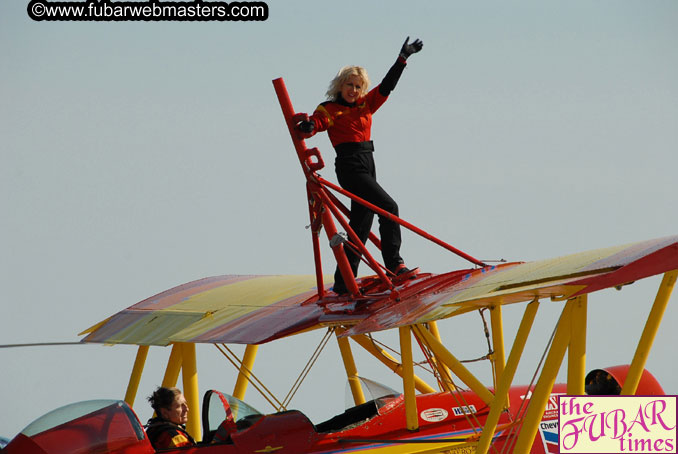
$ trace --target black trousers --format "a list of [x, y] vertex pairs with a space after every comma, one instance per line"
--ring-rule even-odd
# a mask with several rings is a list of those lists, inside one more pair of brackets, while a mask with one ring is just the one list
[[[376, 180], [376, 171], [372, 151], [361, 151], [359, 152], [339, 153], [334, 163], [339, 183], [346, 190], [388, 212], [398, 216], [398, 207], [396, 203]], [[400, 256], [401, 236], [400, 225], [382, 216], [379, 216], [379, 230], [381, 238], [381, 247], [384, 264], [389, 270], [393, 270], [404, 261]], [[364, 245], [368, 238], [374, 217], [374, 212], [355, 201], [351, 201], [349, 224]], [[361, 257], [349, 247], [344, 247], [345, 251], [354, 276], [356, 276]], [[338, 267], [335, 272], [335, 286], [345, 284]]]

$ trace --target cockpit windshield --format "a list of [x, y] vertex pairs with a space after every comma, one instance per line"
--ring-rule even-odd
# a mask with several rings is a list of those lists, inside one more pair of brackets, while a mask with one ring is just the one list
[[[379, 409], [387, 402], [400, 395], [401, 393], [383, 384], [364, 377], [359, 377], [362, 389], [365, 396], [366, 400], [374, 400]], [[345, 408], [348, 409], [355, 405], [351, 396], [348, 392], [346, 395], [346, 404]], [[347, 385], [347, 391], [349, 388]]]
[[100, 418], [104, 414], [120, 414], [126, 416], [123, 420], [129, 429], [135, 434], [138, 439], [143, 439], [144, 435], [143, 430], [135, 416], [124, 401], [114, 400], [91, 400], [71, 404], [61, 407], [46, 414], [36, 420], [27, 426], [21, 433], [29, 437], [36, 435], [78, 419], [82, 421]]
[[203, 423], [206, 434], [216, 429], [221, 423], [227, 419], [227, 413], [230, 409], [233, 419], [236, 424], [241, 425], [250, 420], [257, 419], [263, 415], [260, 412], [244, 402], [230, 395], [216, 391], [210, 390], [205, 395], [203, 402]]

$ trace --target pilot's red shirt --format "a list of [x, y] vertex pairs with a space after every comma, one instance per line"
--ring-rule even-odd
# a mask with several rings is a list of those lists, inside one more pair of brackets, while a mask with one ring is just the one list
[[365, 96], [359, 99], [353, 104], [348, 104], [342, 100], [325, 102], [319, 105], [310, 118], [314, 125], [314, 131], [319, 132], [327, 130], [331, 143], [335, 147], [340, 144], [350, 142], [365, 142], [371, 140], [371, 132], [372, 116], [384, 103], [389, 98], [380, 93], [378, 85]]

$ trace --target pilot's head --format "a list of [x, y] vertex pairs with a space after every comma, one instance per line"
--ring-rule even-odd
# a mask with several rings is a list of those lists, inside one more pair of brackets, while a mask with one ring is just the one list
[[156, 391], [147, 399], [158, 416], [166, 420], [176, 424], [182, 425], [186, 424], [189, 410], [186, 400], [181, 391], [177, 388], [172, 388], [158, 387]]

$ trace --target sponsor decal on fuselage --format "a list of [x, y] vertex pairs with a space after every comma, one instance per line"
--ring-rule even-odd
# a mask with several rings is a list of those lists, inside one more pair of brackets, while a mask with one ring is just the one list
[[420, 413], [420, 417], [424, 420], [428, 422], [437, 422], [442, 421], [448, 417], [448, 413], [445, 409], [439, 408], [432, 408], [424, 410]]
[[452, 408], [453, 414], [456, 416], [461, 416], [467, 414], [475, 414], [477, 411], [475, 405], [467, 405], [469, 406], [464, 406], [456, 407]]

